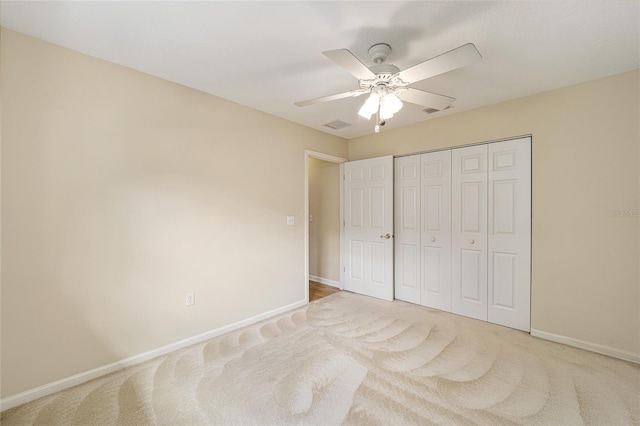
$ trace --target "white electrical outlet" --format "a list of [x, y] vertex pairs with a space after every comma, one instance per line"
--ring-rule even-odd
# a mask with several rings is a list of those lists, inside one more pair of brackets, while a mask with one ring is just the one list
[[185, 294], [185, 304], [186, 306], [190, 306], [195, 304], [195, 293], [191, 292]]

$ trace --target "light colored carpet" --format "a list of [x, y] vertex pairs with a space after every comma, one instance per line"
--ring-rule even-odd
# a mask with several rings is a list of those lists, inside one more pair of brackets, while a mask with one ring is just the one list
[[518, 331], [402, 302], [389, 303], [343, 291], [288, 313], [4, 412], [1, 418], [2, 425], [24, 424], [101, 425], [157, 424], [174, 425], [207, 424], [320, 424], [491, 424], [588, 424], [609, 425], [640, 424], [640, 366], [542, 340]]

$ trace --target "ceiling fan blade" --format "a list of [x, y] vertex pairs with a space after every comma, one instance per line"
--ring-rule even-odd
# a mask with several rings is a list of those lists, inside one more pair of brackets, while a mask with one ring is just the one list
[[319, 103], [327, 102], [345, 98], [350, 97], [356, 97], [367, 93], [367, 91], [355, 90], [353, 91], [345, 92], [333, 95], [326, 96], [308, 100], [296, 102], [295, 101], [294, 105], [301, 107], [307, 106]]
[[324, 55], [335, 63], [343, 68], [358, 79], [360, 80], [365, 79], [372, 79], [377, 76], [371, 71], [347, 49], [337, 49], [323, 52]]
[[455, 100], [455, 98], [424, 91], [412, 88], [407, 88], [398, 95], [401, 100], [421, 106], [441, 110], [451, 105]]
[[400, 72], [399, 75], [404, 82], [411, 83], [419, 81], [469, 65], [478, 61], [482, 58], [476, 47], [471, 43], [469, 43], [430, 59]]

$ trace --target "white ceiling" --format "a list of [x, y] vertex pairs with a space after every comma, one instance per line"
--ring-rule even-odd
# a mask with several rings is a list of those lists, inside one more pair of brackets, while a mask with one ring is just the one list
[[[0, 13], [3, 26], [91, 55], [197, 89], [328, 133], [350, 138], [373, 133], [373, 123], [356, 116], [364, 98], [351, 98], [300, 108], [292, 105], [296, 101], [357, 89], [356, 79], [322, 55], [325, 50], [348, 48], [365, 64], [371, 65], [366, 52], [371, 45], [382, 42], [392, 45], [393, 51], [388, 61], [403, 69], [466, 43], [474, 43], [484, 58], [478, 63], [414, 84], [418, 88], [458, 98], [453, 109], [428, 115], [410, 103], [385, 125], [387, 129], [631, 70], [640, 68], [640, 1], [586, 1], [318, 1], [257, 1], [190, 1], [64, 2], [2, 1]], [[350, 123], [351, 127], [336, 131], [321, 125], [338, 119]]]

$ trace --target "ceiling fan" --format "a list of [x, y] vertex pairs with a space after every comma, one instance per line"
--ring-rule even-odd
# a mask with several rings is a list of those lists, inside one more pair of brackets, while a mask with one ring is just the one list
[[374, 65], [369, 68], [365, 65], [347, 49], [339, 49], [322, 52], [325, 56], [346, 70], [359, 80], [359, 89], [294, 103], [300, 107], [351, 97], [355, 97], [367, 94], [371, 94], [357, 113], [364, 118], [369, 119], [376, 113], [376, 122], [375, 131], [379, 132], [384, 123], [401, 109], [404, 101], [437, 110], [445, 109], [453, 103], [454, 98], [409, 87], [413, 83], [469, 65], [480, 60], [481, 56], [476, 47], [471, 43], [466, 44], [418, 64], [402, 71], [394, 65], [385, 63], [392, 50], [388, 44], [380, 43], [370, 47], [368, 51], [369, 56]]

